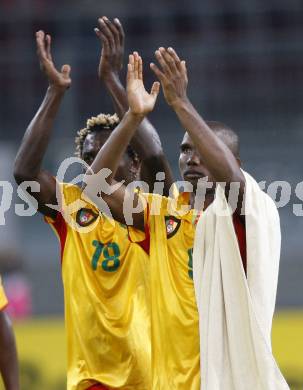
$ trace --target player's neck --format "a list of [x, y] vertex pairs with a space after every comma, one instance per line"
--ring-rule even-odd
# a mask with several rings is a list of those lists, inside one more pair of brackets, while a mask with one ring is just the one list
[[190, 195], [190, 204], [191, 208], [195, 208], [196, 210], [203, 211], [213, 202], [215, 193], [213, 192], [207, 192], [203, 198], [204, 199], [198, 199], [195, 192], [192, 192]]

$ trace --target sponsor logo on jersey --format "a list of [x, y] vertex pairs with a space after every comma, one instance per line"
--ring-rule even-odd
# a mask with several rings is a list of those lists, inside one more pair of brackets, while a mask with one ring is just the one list
[[84, 208], [82, 209], [80, 209], [77, 213], [76, 220], [79, 226], [80, 225], [81, 227], [85, 227], [91, 224], [97, 219], [98, 215], [93, 210]]
[[167, 238], [170, 238], [174, 236], [177, 232], [178, 231], [181, 224], [181, 220], [173, 216], [166, 216], [165, 218], [166, 230]]

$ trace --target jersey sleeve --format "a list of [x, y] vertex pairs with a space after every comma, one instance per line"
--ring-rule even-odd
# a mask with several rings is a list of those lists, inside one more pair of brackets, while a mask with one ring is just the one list
[[2, 284], [1, 277], [0, 279], [0, 310], [2, 310], [7, 306], [8, 302], [4, 289]]
[[46, 216], [44, 218], [45, 222], [49, 224], [59, 241], [61, 249], [61, 261], [62, 263], [63, 253], [64, 249], [67, 235], [67, 223], [63, 215], [69, 205], [76, 202], [81, 199], [81, 192], [80, 188], [74, 185], [63, 183], [57, 183], [57, 192], [59, 189], [59, 194], [60, 198], [58, 201], [60, 208], [55, 218], [53, 218]]
[[[57, 183], [56, 192], [57, 190], [58, 211], [55, 218], [48, 217], [44, 217], [45, 222], [48, 223], [54, 232], [58, 239], [61, 247], [61, 262], [62, 260], [67, 237], [74, 231], [85, 233], [93, 226], [91, 222], [97, 221], [98, 227], [102, 226], [103, 231], [104, 225], [99, 222], [104, 220], [100, 216], [100, 212], [96, 205], [87, 198], [80, 187], [76, 185], [68, 183]], [[114, 231], [111, 224], [107, 223], [106, 226], [110, 226], [108, 230], [112, 233]], [[108, 239], [108, 231], [104, 233]]]
[[46, 223], [48, 223], [53, 231], [57, 237], [60, 244], [61, 254], [61, 262], [62, 264], [63, 255], [67, 234], [67, 225], [65, 220], [60, 212], [58, 212], [56, 217], [57, 218], [53, 219], [49, 217], [44, 217]]

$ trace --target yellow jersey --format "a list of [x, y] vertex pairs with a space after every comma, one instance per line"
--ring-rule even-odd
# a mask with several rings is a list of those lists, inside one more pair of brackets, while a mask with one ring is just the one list
[[[68, 390], [84, 390], [96, 383], [101, 383], [110, 388], [127, 390], [134, 389], [146, 390], [151, 388], [151, 365], [149, 269], [150, 265], [148, 256], [141, 246], [130, 241], [128, 229], [99, 212], [95, 206], [87, 201], [83, 201], [81, 189], [75, 185], [60, 184], [62, 207], [55, 220], [46, 218], [58, 236], [61, 244], [62, 274], [64, 290], [68, 364], [67, 383]], [[141, 234], [133, 229], [132, 233], [137, 236]]]
[[7, 306], [8, 302], [4, 289], [2, 284], [1, 277], [0, 279], [0, 310], [2, 310]]
[[[176, 200], [151, 194], [143, 195], [147, 202], [145, 210], [145, 224], [149, 232], [150, 238], [151, 321], [152, 345], [152, 389], [157, 390], [161, 389], [180, 390], [200, 390], [200, 362], [199, 339], [198, 312], [196, 304], [193, 280], [192, 256], [195, 228], [198, 215], [196, 211], [189, 208], [189, 194], [182, 193]], [[181, 213], [180, 207], [187, 207], [187, 211]]]

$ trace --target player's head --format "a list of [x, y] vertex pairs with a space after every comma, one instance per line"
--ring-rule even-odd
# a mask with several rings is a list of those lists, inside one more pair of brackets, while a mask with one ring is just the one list
[[[195, 146], [188, 133], [185, 133], [184, 137], [180, 146], [179, 168], [183, 179], [190, 182], [195, 188], [199, 179], [208, 176], [208, 181], [215, 183], [214, 179], [208, 170], [204, 162], [203, 156], [200, 155]], [[222, 123], [215, 121], [208, 121], [206, 122], [209, 127], [225, 144], [232, 152], [241, 166], [239, 154], [239, 139], [237, 134], [229, 127]], [[214, 192], [210, 190], [209, 192]]]
[[[117, 115], [103, 114], [98, 115], [87, 120], [86, 127], [78, 131], [75, 141], [76, 145], [76, 155], [85, 161], [89, 165], [91, 165], [99, 151], [107, 140], [113, 130], [119, 123], [119, 119]], [[140, 162], [138, 156], [129, 144], [127, 150], [120, 162], [119, 167], [114, 178], [119, 181], [124, 180], [128, 183], [136, 179], [140, 168]]]

